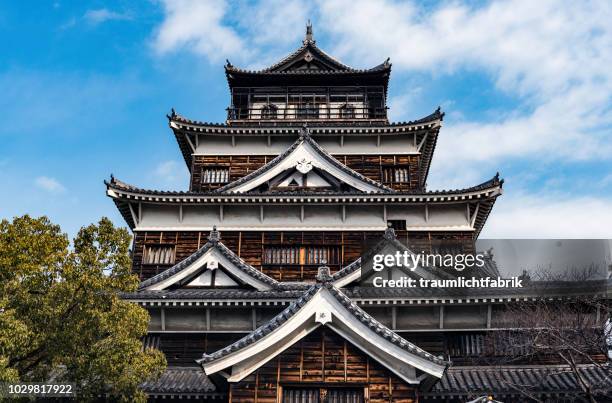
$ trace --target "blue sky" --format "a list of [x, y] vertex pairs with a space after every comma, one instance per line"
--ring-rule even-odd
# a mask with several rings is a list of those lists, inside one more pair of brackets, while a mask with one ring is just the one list
[[5, 2], [0, 9], [0, 33], [5, 40], [0, 55], [0, 106], [5, 118], [0, 130], [0, 181], [3, 191], [0, 218], [22, 214], [47, 215], [70, 233], [104, 215], [124, 225], [102, 183], [112, 172], [120, 179], [144, 187], [186, 190], [188, 173], [165, 117], [171, 107], [191, 119], [222, 122], [229, 99], [223, 68], [226, 57], [235, 65], [254, 68], [269, 65], [300, 45], [306, 20], [312, 19], [318, 45], [347, 64], [366, 69], [390, 57], [393, 64], [389, 95], [391, 120], [411, 120], [427, 115], [439, 105], [447, 113], [429, 178], [429, 189], [466, 187], [487, 180], [499, 170], [506, 181], [504, 195], [497, 202], [482, 237], [537, 237], [560, 238], [612, 237], [612, 25], [612, 3], [606, 1], [580, 2], [549, 1], [461, 2], [325, 1], [315, 2], [286, 1], [238, 2], [231, 6], [223, 1], [83, 2], [58, 0], [46, 2]]

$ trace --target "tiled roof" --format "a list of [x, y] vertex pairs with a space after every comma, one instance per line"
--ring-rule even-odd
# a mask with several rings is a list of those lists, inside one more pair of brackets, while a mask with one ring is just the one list
[[[356, 69], [342, 63], [319, 48], [314, 40], [310, 39], [305, 39], [302, 46], [279, 61], [268, 67], [260, 70], [247, 70], [238, 68], [234, 66], [228, 61], [225, 66], [226, 73], [264, 74], [338, 74], [380, 72], [390, 70], [391, 66], [388, 59], [384, 62], [370, 69]], [[315, 55], [324, 64], [329, 67], [326, 69], [287, 69], [290, 65], [303, 59], [300, 54], [305, 54], [309, 51], [311, 55]]]
[[326, 287], [336, 299], [361, 322], [381, 336], [399, 347], [411, 353], [419, 356], [437, 364], [442, 365], [448, 364], [443, 360], [421, 349], [403, 338], [379, 322], [363, 310], [348, 297], [339, 290], [333, 286], [331, 282], [328, 281], [324, 283], [318, 283], [312, 286], [298, 299], [280, 313], [265, 324], [246, 336], [232, 344], [212, 354], [204, 354], [202, 358], [199, 362], [203, 363], [213, 361], [235, 352], [255, 343], [269, 334], [279, 327], [288, 320], [310, 301], [322, 287]]
[[140, 283], [139, 289], [143, 289], [149, 287], [175, 275], [185, 269], [211, 249], [215, 248], [226, 258], [231, 261], [234, 265], [245, 272], [250, 276], [272, 287], [278, 287], [278, 282], [245, 262], [241, 259], [233, 252], [219, 241], [218, 235], [211, 235], [217, 231], [214, 229], [209, 238], [208, 242], [190, 256], [159, 274]]
[[[479, 393], [497, 395], [512, 395], [525, 397], [525, 394], [563, 394], [582, 393], [582, 390], [575, 376], [568, 367], [558, 366], [515, 366], [492, 367], [481, 366], [479, 367], [451, 367], [441, 379], [426, 396], [434, 397], [458, 396]], [[600, 392], [605, 391], [608, 396], [612, 391], [612, 373], [609, 369], [594, 365], [583, 365], [579, 370], [581, 375], [592, 385], [594, 390]]]
[[261, 291], [240, 289], [186, 289], [164, 290], [159, 291], [155, 290], [140, 290], [136, 292], [126, 293], [122, 293], [122, 298], [128, 299], [145, 300], [158, 300], [162, 299], [173, 300], [247, 300], [288, 299], [293, 300], [299, 298], [304, 292], [304, 287], [301, 285], [292, 289], [277, 289]]
[[216, 392], [216, 386], [213, 384], [200, 367], [168, 367], [164, 372], [159, 379], [145, 382], [141, 385], [143, 391], [151, 395], [162, 395], [166, 394], [171, 395], [177, 394], [204, 395], [210, 394]]
[[[493, 299], [498, 302], [504, 300], [530, 298], [571, 298], [575, 296], [607, 296], [610, 285], [608, 281], [585, 281], [579, 284], [566, 282], [538, 282], [526, 283], [523, 288], [471, 288], [467, 289], [453, 288], [393, 288], [387, 287], [381, 288], [357, 286], [343, 288], [342, 292], [348, 297], [356, 301], [390, 299], [401, 299], [439, 302], [445, 300], [456, 300]], [[153, 301], [168, 300], [278, 300], [294, 301], [302, 296], [306, 290], [312, 287], [312, 283], [279, 283], [279, 287], [271, 290], [260, 291], [240, 289], [182, 289], [157, 291], [141, 290], [135, 292], [122, 294], [122, 298], [133, 300], [149, 300]], [[332, 275], [332, 282], [337, 279]]]
[[[308, 128], [304, 126], [300, 136], [288, 149], [263, 166], [241, 178], [218, 189], [214, 192], [220, 193], [224, 193], [265, 173], [273, 168], [285, 159], [299, 146], [305, 142], [311, 146], [318, 155], [337, 168], [349, 175], [359, 180], [378, 188], [382, 193], [394, 193], [395, 191], [373, 180], [362, 175], [343, 164], [333, 157], [326, 151], [317, 144], [311, 136]], [[365, 192], [357, 192], [360, 194]]]
[[[281, 134], [290, 134], [299, 135], [302, 122], [298, 121], [277, 121], [275, 126], [262, 128], [258, 125], [258, 121], [253, 120], [252, 127], [245, 125], [237, 126], [224, 123], [202, 121], [189, 119], [177, 113], [172, 109], [171, 114], [166, 115], [170, 122], [184, 123], [191, 127], [200, 127], [214, 129], [225, 129], [225, 131], [217, 131], [223, 134], [250, 134], [249, 130], [258, 132], [262, 130], [272, 133], [276, 133], [279, 129], [283, 130]], [[431, 123], [436, 121], [443, 120], [444, 114], [438, 107], [434, 112], [422, 118], [409, 121], [393, 122], [374, 129], [377, 130], [387, 130], [393, 128], [400, 128], [406, 126], [411, 126]], [[308, 122], [315, 130], [312, 135], [324, 134], [328, 131], [333, 131], [337, 126], [342, 124], [338, 122], [327, 122], [323, 119], [317, 122]], [[364, 131], [373, 129], [367, 126], [358, 126], [359, 122], [351, 121], [346, 123], [346, 127], [341, 127], [342, 130], [349, 131], [345, 134], [362, 134]], [[379, 122], [375, 125], [380, 126]]]
[[[224, 188], [208, 191], [171, 191], [139, 188], [121, 181], [112, 176], [110, 181], [104, 181], [105, 185], [110, 188], [142, 194], [166, 196], [199, 196], [203, 197], [210, 196], [222, 196], [229, 195], [238, 196], [235, 194], [222, 192]], [[489, 190], [503, 185], [504, 179], [499, 179], [499, 175], [478, 185], [461, 189], [433, 190], [424, 191], [417, 189], [405, 191], [381, 191], [380, 195], [401, 196], [438, 196], [470, 193]], [[374, 193], [366, 194], [356, 191], [332, 192], [320, 193], [322, 192], [310, 192], [302, 191], [300, 192], [273, 192], [269, 196], [365, 196], [375, 195]], [[241, 194], [240, 197], [247, 197], [249, 194]], [[375, 183], [372, 179], [364, 178]], [[250, 175], [258, 171], [253, 171]], [[256, 194], [257, 197], [262, 194]]]

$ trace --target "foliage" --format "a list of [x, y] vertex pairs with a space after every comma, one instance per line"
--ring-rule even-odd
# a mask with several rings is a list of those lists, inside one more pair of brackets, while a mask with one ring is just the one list
[[145, 400], [145, 396], [137, 387], [144, 380], [159, 376], [166, 364], [162, 353], [155, 350], [142, 350], [140, 339], [146, 332], [149, 316], [145, 309], [120, 299], [120, 293], [134, 291], [138, 283], [137, 277], [131, 274], [129, 250], [130, 236], [127, 230], [114, 227], [108, 218], [102, 218], [98, 224], [83, 227], [76, 236], [71, 247], [67, 236], [46, 217], [34, 218], [25, 215], [12, 221], [4, 220], [0, 222], [0, 380], [45, 381], [51, 380], [76, 382], [80, 400], [93, 400], [98, 394], [106, 393], [118, 400], [133, 401]]

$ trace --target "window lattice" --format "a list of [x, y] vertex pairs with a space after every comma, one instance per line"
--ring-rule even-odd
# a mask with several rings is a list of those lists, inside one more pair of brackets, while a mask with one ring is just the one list
[[168, 245], [146, 245], [145, 249], [143, 261], [144, 264], [160, 264], [164, 265], [169, 264], [174, 264], [175, 257], [174, 254], [174, 246]]
[[338, 246], [269, 246], [265, 248], [264, 259], [264, 264], [308, 265], [317, 265], [326, 263], [329, 264], [338, 264], [340, 251]]
[[206, 168], [202, 170], [202, 177], [201, 181], [205, 184], [212, 184], [225, 183], [229, 182], [229, 168]]
[[448, 343], [449, 355], [458, 357], [473, 356], [478, 356], [484, 353], [484, 335], [480, 334], [465, 334], [463, 335], [456, 335], [449, 338]]
[[383, 179], [382, 177], [383, 183], [409, 183], [410, 179], [409, 172], [409, 167], [388, 167], [383, 169], [382, 173]]

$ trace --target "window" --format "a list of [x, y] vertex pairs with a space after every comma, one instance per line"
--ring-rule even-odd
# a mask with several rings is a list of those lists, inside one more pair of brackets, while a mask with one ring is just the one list
[[480, 356], [484, 351], [484, 335], [480, 334], [464, 334], [462, 335], [450, 335], [448, 341], [448, 354], [452, 357]]
[[403, 167], [394, 166], [390, 167], [383, 167], [382, 174], [382, 183], [409, 183], [410, 180], [409, 169], [408, 167]]
[[225, 167], [207, 167], [202, 169], [201, 183], [206, 184], [212, 184], [227, 183], [229, 180], [229, 168]]
[[283, 388], [283, 403], [317, 403], [321, 402], [336, 403], [364, 403], [364, 391], [360, 388], [351, 389], [347, 388], [331, 388]]
[[308, 389], [286, 388], [288, 389], [283, 389], [283, 403], [320, 403], [320, 390], [312, 388]]
[[146, 245], [144, 251], [143, 264], [148, 264], [155, 265], [153, 264], [164, 265], [170, 265], [174, 264], [175, 257], [174, 254], [174, 249], [175, 249], [173, 245]]
[[277, 108], [275, 105], [271, 104], [267, 104], [262, 108], [261, 113], [261, 119], [277, 119]]
[[343, 119], [354, 119], [355, 117], [355, 108], [351, 105], [346, 104], [341, 107], [340, 108], [340, 117]]
[[339, 264], [340, 260], [340, 248], [337, 246], [266, 246], [264, 256], [264, 264], [302, 265], [320, 265], [324, 263], [334, 265]]

